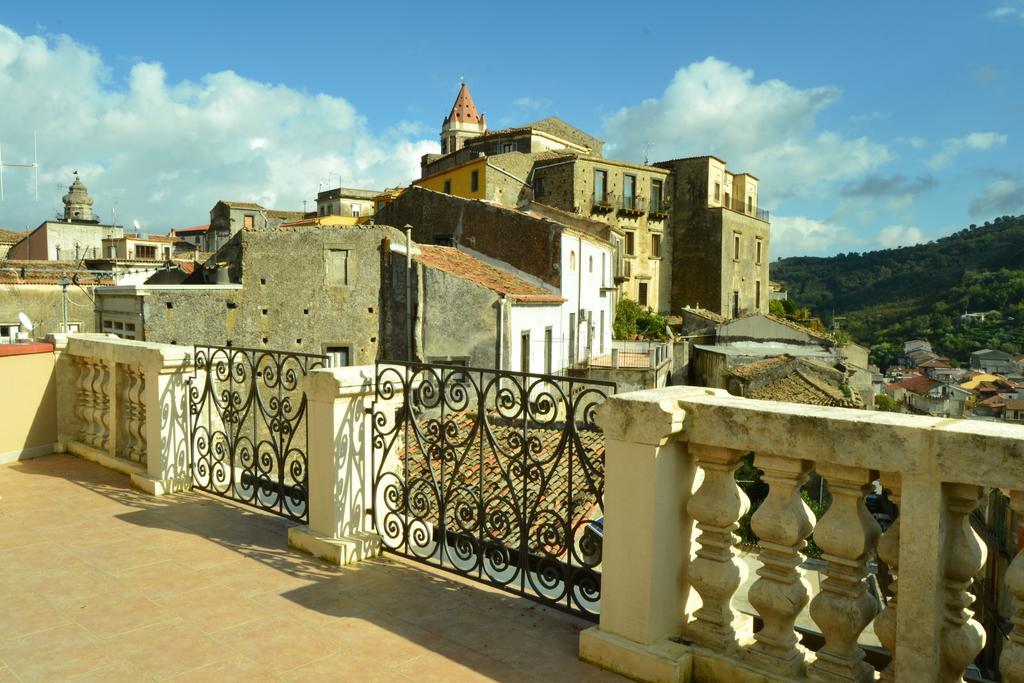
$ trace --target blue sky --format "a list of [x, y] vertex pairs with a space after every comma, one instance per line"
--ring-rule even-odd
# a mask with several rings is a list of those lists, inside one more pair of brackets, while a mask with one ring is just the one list
[[465, 14], [435, 3], [277, 3], [270, 9], [255, 3], [14, 3], [0, 15], [0, 142], [6, 161], [30, 159], [32, 130], [39, 131], [40, 201], [32, 201], [28, 173], [6, 170], [0, 225], [19, 230], [52, 214], [72, 169], [80, 169], [104, 219], [114, 207], [121, 222], [137, 219], [152, 232], [206, 222], [210, 206], [219, 198], [252, 199], [283, 208], [298, 208], [328, 184], [382, 187], [411, 181], [421, 154], [436, 149], [437, 130], [464, 75], [492, 128], [557, 115], [607, 141], [608, 154], [634, 161], [713, 153], [761, 179], [761, 204], [773, 211], [773, 256], [859, 251], [926, 240], [1005, 214], [1024, 213], [1024, 49], [1024, 0], [980, 0], [954, 3], [739, 3], [707, 10], [691, 3], [480, 4]]

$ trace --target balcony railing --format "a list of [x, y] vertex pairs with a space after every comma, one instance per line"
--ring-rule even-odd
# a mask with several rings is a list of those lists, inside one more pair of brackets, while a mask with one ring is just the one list
[[[600, 625], [581, 635], [581, 658], [609, 669], [647, 680], [688, 680], [687, 671], [699, 680], [876, 680], [911, 681], [959, 681], [983, 648], [986, 636], [972, 609], [972, 583], [986, 562], [986, 548], [970, 524], [971, 514], [991, 486], [1011, 491], [1011, 506], [1020, 519], [1024, 512], [1024, 429], [1013, 425], [947, 420], [754, 400], [729, 396], [720, 390], [678, 387], [611, 397], [601, 407], [597, 420], [607, 437], [602, 611]], [[760, 541], [757, 576], [745, 593], [762, 626], [754, 633], [753, 616], [741, 613], [734, 602], [749, 570], [737, 551], [737, 525], [750, 506], [734, 475], [742, 458], [750, 452], [768, 487], [767, 497], [753, 515], [751, 526]], [[1013, 631], [1002, 645], [1000, 665], [1003, 680], [1024, 681], [1024, 554], [1018, 553], [1005, 574], [1005, 587], [1014, 598]], [[832, 502], [818, 521], [799, 495], [813, 469], [825, 479]], [[900, 512], [884, 534], [864, 503], [878, 481]], [[820, 586], [812, 592], [805, 578], [805, 544], [810, 535], [821, 552]], [[883, 604], [870, 589], [876, 556], [896, 578]], [[867, 663], [862, 635], [872, 625], [885, 655]], [[820, 635], [815, 653], [794, 625], [809, 616]]]
[[744, 214], [765, 222], [770, 222], [770, 215], [768, 210], [750, 206], [741, 199], [737, 198], [729, 198], [723, 201], [723, 206], [733, 211]]
[[640, 215], [646, 212], [647, 202], [646, 198], [635, 196], [627, 196], [622, 197], [619, 204], [618, 209], [620, 213]]
[[615, 210], [616, 206], [615, 197], [613, 193], [607, 192], [603, 194], [594, 194], [592, 211], [599, 213], [609, 213]]

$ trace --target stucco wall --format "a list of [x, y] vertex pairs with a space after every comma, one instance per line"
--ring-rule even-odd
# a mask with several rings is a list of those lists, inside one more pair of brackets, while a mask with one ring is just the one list
[[55, 361], [52, 349], [23, 355], [0, 355], [0, 373], [6, 390], [0, 392], [0, 411], [3, 426], [0, 430], [0, 463], [13, 461], [23, 457], [46, 454], [57, 440], [57, 423], [56, 390], [54, 369]]

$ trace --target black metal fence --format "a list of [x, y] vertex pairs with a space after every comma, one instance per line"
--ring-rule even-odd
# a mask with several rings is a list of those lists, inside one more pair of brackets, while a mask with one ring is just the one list
[[197, 346], [195, 350], [195, 368], [189, 389], [189, 435], [193, 484], [195, 488], [229, 498], [302, 522], [308, 521], [308, 508], [306, 397], [300, 386], [301, 378], [311, 370], [324, 366], [324, 358], [316, 355], [231, 347]]
[[603, 534], [604, 438], [594, 420], [596, 409], [615, 389], [615, 384], [557, 376], [416, 363], [379, 364], [373, 422], [374, 466], [371, 515], [387, 550], [595, 619], [599, 611], [601, 554]]

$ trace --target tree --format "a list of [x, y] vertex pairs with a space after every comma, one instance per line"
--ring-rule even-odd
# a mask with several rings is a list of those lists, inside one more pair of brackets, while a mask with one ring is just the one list
[[667, 320], [662, 316], [654, 312], [649, 308], [644, 308], [632, 300], [622, 298], [616, 308], [616, 316], [613, 325], [613, 334], [616, 339], [632, 339], [637, 337], [650, 340], [663, 340], [667, 338]]
[[896, 401], [889, 395], [883, 393], [875, 395], [875, 406], [876, 410], [886, 412], [899, 412], [898, 405]]

